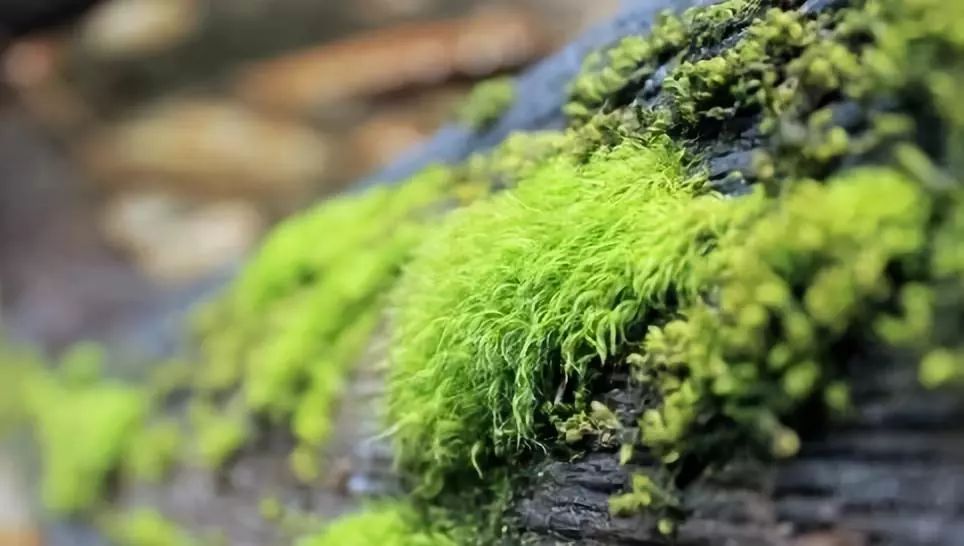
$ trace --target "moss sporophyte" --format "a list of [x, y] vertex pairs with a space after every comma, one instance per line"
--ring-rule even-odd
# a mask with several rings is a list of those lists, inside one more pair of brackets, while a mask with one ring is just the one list
[[[608, 451], [653, 453], [660, 464], [632, 476], [610, 505], [618, 518], [646, 511], [656, 532], [671, 536], [685, 511], [676, 478], [680, 469], [722, 464], [735, 447], [766, 460], [792, 457], [805, 439], [789, 425], [805, 406], [845, 415], [851, 404], [848, 346], [879, 346], [910, 355], [924, 388], [953, 388], [964, 383], [964, 249], [964, 115], [953, 91], [964, 84], [964, 4], [934, 0], [866, 0], [814, 14], [776, 8], [764, 0], [729, 0], [676, 15], [662, 14], [648, 34], [629, 36], [590, 57], [571, 85], [565, 131], [513, 135], [497, 148], [451, 167], [432, 167], [399, 185], [336, 199], [281, 224], [233, 284], [198, 316], [198, 348], [154, 390], [99, 378], [84, 365], [29, 373], [28, 410], [44, 455], [44, 496], [50, 508], [74, 513], [104, 506], [107, 476], [117, 471], [133, 480], [157, 480], [171, 464], [225, 465], [264, 425], [285, 427], [297, 441], [290, 460], [298, 476], [309, 482], [324, 474], [316, 457], [332, 432], [331, 412], [374, 331], [384, 326], [390, 337], [386, 424], [409, 495], [338, 521], [300, 545], [357, 544], [444, 545], [464, 542], [465, 528], [508, 529], [500, 519], [517, 466], [553, 451], [579, 452], [589, 438]], [[736, 124], [757, 140], [756, 186], [740, 197], [718, 194], [704, 169], [704, 142]], [[651, 395], [637, 404], [639, 434], [600, 400], [599, 379], [626, 372]], [[121, 536], [181, 536], [159, 516], [144, 512], [118, 528]], [[188, 392], [187, 419], [176, 424], [163, 417], [169, 392]], [[470, 490], [481, 518], [467, 518], [451, 499]], [[488, 102], [473, 119], [490, 123], [498, 109]]]

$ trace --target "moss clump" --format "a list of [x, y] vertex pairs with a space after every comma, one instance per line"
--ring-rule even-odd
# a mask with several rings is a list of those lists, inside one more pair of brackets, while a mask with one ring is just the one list
[[511, 105], [515, 101], [516, 95], [514, 80], [509, 77], [496, 77], [479, 83], [472, 90], [459, 110], [457, 117], [460, 122], [469, 127], [476, 130], [484, 129], [496, 121]]
[[777, 83], [778, 72], [774, 67], [777, 59], [786, 58], [818, 38], [815, 22], [807, 22], [797, 13], [774, 9], [767, 12], [766, 16], [753, 22], [747, 29], [745, 38], [719, 55], [707, 59], [681, 62], [670, 74], [662, 84], [669, 98], [672, 115], [683, 123], [694, 125], [705, 119], [726, 119], [751, 106], [761, 106], [768, 103], [768, 95]]
[[42, 368], [42, 360], [37, 354], [6, 339], [4, 333], [0, 329], [0, 440], [28, 418], [29, 408], [27, 402], [28, 388], [31, 381]]
[[925, 249], [931, 213], [930, 200], [917, 183], [897, 172], [880, 168], [853, 171], [822, 185], [810, 181], [793, 184], [782, 199], [773, 201], [733, 240], [724, 240], [710, 262], [718, 269], [709, 277], [718, 288], [714, 301], [701, 303], [683, 312], [686, 318], [651, 330], [644, 341], [640, 375], [660, 388], [662, 407], [646, 411], [640, 424], [643, 443], [671, 462], [704, 449], [720, 449], [720, 442], [767, 446], [775, 456], [792, 455], [798, 442], [780, 421], [816, 396], [822, 396], [842, 378], [844, 366], [837, 357], [847, 343], [860, 338], [896, 295], [887, 275], [906, 277], [918, 274], [919, 254]]
[[124, 458], [123, 464], [126, 474], [134, 479], [158, 484], [166, 475], [171, 466], [175, 463], [182, 447], [183, 436], [181, 427], [174, 419], [158, 419], [157, 421], [146, 425], [134, 434]]
[[[672, 66], [684, 52], [700, 50], [717, 42], [724, 32], [746, 24], [760, 8], [761, 0], [724, 0], [715, 4], [688, 9], [680, 16], [668, 11], [660, 13], [647, 36], [627, 36], [605, 50], [592, 53], [585, 59], [579, 74], [570, 83], [568, 103], [564, 107], [564, 112], [577, 126], [589, 122], [601, 114], [623, 105], [618, 103], [619, 94], [632, 84], [642, 82], [653, 76], [661, 66]], [[720, 74], [713, 78], [705, 79], [707, 83], [722, 83]], [[711, 70], [718, 60], [703, 67]], [[661, 132], [662, 128], [654, 128], [653, 133]], [[683, 93], [689, 103], [690, 93]], [[695, 117], [695, 108], [689, 114]]]
[[247, 418], [237, 403], [232, 404], [230, 408], [220, 411], [211, 404], [205, 401], [195, 401], [189, 409], [189, 419], [192, 429], [195, 454], [197, 461], [207, 468], [216, 469], [220, 467], [233, 456], [244, 444], [250, 436], [250, 425]]
[[301, 539], [297, 542], [297, 546], [365, 546], [372, 545], [395, 546], [455, 546], [457, 543], [441, 533], [432, 531], [406, 505], [383, 505], [341, 518], [330, 525], [319, 534]]
[[678, 510], [680, 502], [675, 495], [662, 486], [658, 485], [654, 479], [648, 475], [641, 473], [635, 473], [631, 479], [631, 488], [629, 492], [612, 497], [609, 502], [610, 513], [616, 517], [631, 515], [644, 510], [669, 509]]
[[[331, 433], [331, 413], [350, 370], [383, 317], [384, 295], [393, 285], [412, 249], [430, 229], [434, 218], [457, 205], [473, 201], [498, 188], [509, 185], [563, 145], [561, 134], [548, 132], [512, 137], [489, 153], [474, 156], [453, 168], [431, 167], [395, 187], [382, 187], [331, 201], [280, 224], [228, 291], [199, 315], [200, 352], [194, 373], [186, 378], [195, 404], [207, 416], [194, 422], [206, 465], [219, 466], [248, 439], [249, 424], [258, 417], [291, 429], [300, 445], [290, 455], [291, 466], [297, 476], [309, 481], [317, 477], [317, 451]], [[164, 377], [163, 391], [172, 392], [171, 377]]]
[[[451, 177], [450, 171], [440, 168], [428, 170], [398, 188], [383, 188], [337, 200], [294, 218], [279, 226], [225, 296], [205, 311], [201, 321], [201, 361], [193, 379], [194, 399], [201, 415], [196, 420], [202, 459], [217, 467], [247, 439], [246, 422], [259, 415], [279, 424], [288, 424], [305, 449], [322, 444], [330, 432], [329, 415], [348, 372], [377, 325], [382, 293], [391, 285], [411, 247], [422, 237], [425, 221], [444, 200]], [[223, 404], [224, 393], [233, 393], [229, 408]]]
[[557, 419], [555, 425], [561, 440], [568, 444], [577, 444], [591, 437], [598, 445], [606, 446], [619, 445], [620, 440], [619, 436], [622, 426], [617, 416], [606, 405], [594, 400], [590, 405], [590, 410], [577, 413], [564, 420]]
[[666, 147], [645, 147], [628, 141], [614, 149], [601, 151], [584, 164], [561, 155], [529, 174], [516, 188], [453, 214], [419, 250], [400, 287], [394, 343], [394, 373], [390, 388], [390, 408], [400, 459], [432, 483], [445, 469], [464, 467], [491, 456], [507, 456], [539, 442], [537, 431], [555, 402], [582, 401], [593, 371], [619, 354], [635, 326], [697, 296], [701, 284], [695, 266], [731, 223], [725, 202], [710, 195], [698, 197], [702, 180], [687, 175], [678, 152]]
[[157, 512], [147, 509], [137, 509], [127, 513], [110, 517], [104, 524], [105, 532], [117, 546], [199, 546], [203, 543], [188, 534]]
[[588, 121], [617, 93], [633, 80], [642, 80], [652, 75], [667, 55], [676, 51], [684, 44], [687, 37], [686, 30], [681, 20], [670, 12], [664, 12], [659, 16], [648, 36], [627, 36], [608, 49], [590, 54], [584, 61], [580, 73], [571, 81], [569, 89], [569, 100], [564, 107], [564, 113], [572, 120], [578, 122]]
[[[604, 54], [594, 55], [574, 83], [568, 113], [573, 123], [558, 157], [524, 175], [518, 188], [455, 214], [419, 252], [402, 285], [391, 406], [401, 461], [437, 491], [441, 481], [463, 470], [486, 471], [552, 437], [546, 422], [575, 439], [594, 426], [585, 412], [594, 372], [633, 349], [640, 376], [661, 395], [641, 421], [643, 445], [660, 455], [670, 473], [695, 460], [720, 462], [735, 448], [754, 448], [763, 457], [794, 455], [801, 440], [788, 426], [801, 408], [820, 401], [831, 411], [845, 410], [849, 403], [847, 363], [838, 358], [853, 344], [882, 343], [918, 351], [922, 384], [937, 387], [962, 380], [960, 339], [961, 267], [958, 183], [960, 136], [954, 108], [937, 89], [963, 75], [954, 24], [925, 21], [942, 9], [932, 1], [872, 1], [814, 16], [778, 9], [762, 12], [762, 2], [729, 2], [689, 11], [680, 19], [665, 16], [651, 37], [628, 37]], [[738, 200], [723, 201], [703, 194], [698, 183], [679, 192], [656, 190], [641, 177], [633, 181], [647, 193], [644, 203], [592, 191], [621, 187], [620, 165], [636, 165], [638, 172], [661, 173], [619, 155], [634, 139], [655, 143], [667, 134], [695, 137], [739, 116], [754, 121], [773, 150], [766, 178], [780, 183]], [[648, 79], [662, 63], [668, 69], [658, 99], [625, 106], [631, 87]], [[732, 44], [711, 56], [693, 51], [715, 41], [712, 20], [744, 29]], [[882, 163], [880, 153], [897, 160], [887, 168], [851, 170], [824, 184], [804, 179], [809, 174], [823, 179], [844, 161]], [[843, 128], [832, 105], [843, 99], [857, 102], [865, 117]], [[918, 149], [918, 120], [936, 119], [945, 129]], [[936, 112], [918, 104], [922, 87]], [[581, 210], [583, 197], [606, 204]], [[592, 238], [567, 240], [575, 232], [597, 234]], [[708, 222], [698, 228], [689, 213]], [[653, 230], [651, 221], [673, 231]]]
[[147, 410], [147, 403], [141, 391], [116, 382], [89, 379], [81, 382], [75, 374], [58, 374], [50, 372], [39, 372], [28, 384], [27, 406], [30, 418], [33, 422], [43, 464], [42, 497], [47, 508], [57, 513], [75, 513], [92, 507], [100, 501], [105, 491], [108, 476], [117, 469], [134, 435], [142, 426]]

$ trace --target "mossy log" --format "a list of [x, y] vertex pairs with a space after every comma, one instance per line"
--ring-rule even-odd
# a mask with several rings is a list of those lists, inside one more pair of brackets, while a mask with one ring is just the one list
[[[515, 81], [516, 103], [481, 128], [446, 127], [430, 144], [364, 184], [364, 188], [408, 177], [434, 162], [466, 164], [418, 181], [450, 192], [437, 201], [415, 191], [396, 212], [404, 220], [478, 198], [435, 231], [414, 231], [434, 244], [417, 249], [400, 288], [387, 349], [383, 340], [361, 360], [332, 425], [298, 418], [330, 403], [332, 378], [291, 360], [274, 343], [240, 372], [228, 357], [229, 380], [248, 396], [245, 416], [260, 432], [206, 479], [177, 473], [173, 482], [140, 492], [185, 526], [223, 528], [232, 542], [258, 544], [276, 535], [261, 496], [272, 495], [299, 514], [324, 518], [351, 509], [363, 496], [401, 491], [428, 514], [424, 529], [395, 537], [399, 544], [465, 543], [631, 545], [964, 545], [964, 399], [958, 390], [933, 389], [960, 378], [947, 348], [961, 344], [959, 287], [942, 291], [949, 279], [920, 265], [935, 256], [956, 276], [954, 232], [954, 178], [961, 175], [961, 119], [945, 92], [961, 73], [941, 32], [921, 54], [926, 61], [953, 64], [935, 77], [887, 72], [900, 48], [912, 49], [928, 1], [727, 0], [677, 18], [657, 13], [690, 7], [691, 2], [655, 2], [631, 10]], [[363, 236], [326, 265], [268, 251], [242, 281], [251, 291], [232, 312], [289, 309], [259, 305], [305, 279], [333, 277], [316, 322], [355, 333], [331, 313], [370, 303], [400, 264], [390, 259], [367, 284], [337, 291], [355, 272], [338, 261], [373, 242]], [[327, 438], [329, 485], [300, 486], [282, 462], [295, 442], [314, 447]], [[314, 354], [316, 337], [289, 326], [279, 330], [295, 349], [333, 368], [353, 352], [339, 332]], [[521, 147], [560, 152], [538, 168], [511, 146], [510, 131], [551, 129], [569, 123], [559, 139], [523, 140]], [[474, 519], [467, 537], [448, 527], [452, 540], [434, 540], [441, 520]], [[479, 198], [470, 192], [481, 169], [495, 191], [510, 186], [508, 197]], [[701, 278], [700, 262], [716, 258], [720, 247], [729, 276]], [[887, 12], [889, 33], [856, 64], [856, 51], [877, 39], [877, 10]], [[263, 433], [278, 407], [295, 422], [290, 429]], [[230, 390], [215, 386], [212, 400], [232, 412]], [[395, 453], [378, 435], [387, 408]], [[319, 399], [304, 393], [297, 379], [317, 380]], [[392, 365], [386, 384], [377, 350], [387, 350]], [[481, 166], [468, 155], [501, 144]], [[857, 169], [838, 179], [850, 167], [896, 163], [901, 169]], [[914, 353], [914, 337], [927, 338], [927, 358]], [[491, 492], [507, 473], [508, 493]], [[815, 237], [796, 239], [801, 228], [815, 228]], [[894, 85], [895, 92], [876, 95], [874, 86]], [[842, 223], [832, 216], [867, 209]], [[572, 237], [553, 237], [581, 221]], [[273, 327], [256, 316], [244, 326]], [[663, 231], [681, 216], [680, 233]], [[382, 207], [362, 196], [354, 205]], [[506, 162], [520, 181], [506, 180]], [[559, 191], [540, 202], [538, 190]]]

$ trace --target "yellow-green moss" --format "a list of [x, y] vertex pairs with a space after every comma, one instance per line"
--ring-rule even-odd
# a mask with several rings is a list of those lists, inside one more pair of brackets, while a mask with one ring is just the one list
[[72, 374], [62, 376], [45, 371], [29, 382], [27, 402], [42, 460], [43, 476], [41, 483], [42, 498], [47, 508], [57, 513], [72, 513], [94, 507], [104, 496], [108, 476], [117, 468], [132, 438], [142, 425], [147, 409], [147, 403], [141, 391], [116, 382], [89, 378], [90, 382], [80, 381]]
[[[584, 72], [574, 80], [567, 112], [574, 123], [557, 157], [524, 176], [518, 188], [454, 214], [418, 253], [400, 289], [391, 410], [401, 461], [437, 489], [444, 473], [473, 468], [479, 473], [552, 437], [541, 426], [550, 421], [575, 438], [585, 426], [586, 383], [593, 370], [641, 342], [640, 378], [654, 383], [662, 394], [660, 405], [644, 414], [642, 443], [662, 456], [669, 468], [693, 453], [711, 461], [735, 443], [777, 456], [793, 456], [801, 439], [782, 422], [810, 401], [821, 400], [832, 410], [843, 410], [851, 403], [837, 345], [855, 339], [905, 346], [916, 340], [922, 383], [934, 387], [961, 379], [961, 343], [942, 326], [961, 304], [960, 229], [953, 178], [911, 143], [915, 131], [913, 116], [875, 110], [890, 99], [912, 110], [909, 94], [923, 85], [950, 128], [941, 161], [957, 161], [960, 131], [943, 86], [962, 75], [953, 23], [920, 23], [942, 9], [932, 1], [869, 0], [854, 7], [810, 17], [776, 8], [760, 13], [762, 2], [729, 2], [689, 11], [682, 17], [663, 16], [652, 37], [626, 37], [607, 52], [587, 58]], [[764, 158], [778, 187], [730, 202], [682, 191], [681, 210], [668, 213], [684, 227], [692, 215], [711, 219], [717, 229], [645, 233], [650, 220], [670, 224], [652, 193], [636, 207], [615, 196], [596, 196], [608, 229], [568, 247], [564, 238], [590, 226], [595, 214], [579, 209], [582, 195], [567, 184], [579, 178], [586, 195], [608, 182], [619, 188], [625, 158], [613, 153], [635, 137], [652, 145], [668, 133], [682, 135], [743, 114], [756, 115], [776, 154]], [[851, 171], [824, 186], [796, 175], [832, 172], [840, 158], [863, 158], [892, 149], [897, 168]], [[747, 26], [732, 46], [695, 61], [674, 62], [687, 38], [699, 46], [714, 42], [712, 22]], [[619, 95], [634, 81], [643, 81], [664, 61], [669, 68], [660, 99], [649, 106], [619, 106]], [[854, 135], [836, 124], [835, 113], [818, 105], [841, 92], [870, 111], [867, 127]], [[606, 269], [606, 257], [619, 256], [623, 248], [628, 263], [654, 263], [653, 269]], [[594, 257], [595, 275], [579, 276], [583, 252]], [[673, 248], [698, 248], [703, 252], [674, 261]], [[625, 334], [648, 322], [654, 326], [645, 338]], [[658, 167], [637, 166], [638, 173], [660, 173]], [[941, 275], [935, 262], [957, 264]], [[580, 141], [590, 141], [589, 154], [579, 152]], [[600, 185], [583, 175], [594, 168]], [[927, 61], [910, 68], [908, 60]]]
[[272, 424], [289, 427], [300, 444], [289, 457], [295, 474], [307, 480], [317, 477], [317, 452], [331, 432], [331, 411], [343, 388], [349, 372], [379, 324], [383, 322], [384, 294], [392, 287], [411, 250], [427, 235], [437, 216], [458, 205], [478, 199], [497, 188], [514, 185], [516, 179], [559, 150], [564, 140], [560, 133], [547, 132], [513, 136], [488, 153], [474, 155], [463, 164], [451, 168], [431, 167], [394, 187], [377, 187], [362, 193], [338, 198], [290, 219], [278, 226], [231, 287], [199, 316], [200, 358], [189, 381], [195, 401], [205, 402], [214, 414], [227, 412], [221, 401], [226, 393], [234, 393], [230, 418], [220, 420], [232, 427], [205, 427], [198, 432], [209, 465], [222, 463], [244, 440], [243, 423], [255, 416], [267, 417]]
[[610, 498], [609, 505], [610, 513], [617, 517], [635, 514], [645, 510], [654, 510], [675, 509], [679, 507], [680, 500], [665, 488], [657, 484], [653, 478], [643, 473], [634, 473], [630, 482], [630, 491]]
[[916, 257], [926, 246], [931, 201], [917, 183], [893, 170], [869, 169], [851, 172], [827, 183], [801, 182], [789, 186], [787, 196], [763, 203], [761, 214], [721, 244], [709, 261], [712, 283], [718, 287], [714, 300], [683, 310], [684, 319], [651, 330], [644, 341], [640, 374], [660, 388], [662, 407], [646, 411], [641, 421], [642, 442], [670, 462], [707, 446], [699, 438], [721, 436], [721, 431], [707, 429], [705, 423], [715, 422], [729, 433], [733, 442], [773, 446], [776, 455], [792, 455], [792, 449], [785, 449], [790, 440], [781, 420], [829, 387], [844, 369], [836, 357], [840, 344], [868, 326], [895, 295], [887, 271], [912, 272]]
[[602, 150], [583, 164], [563, 154], [532, 172], [514, 189], [456, 212], [420, 247], [398, 290], [398, 309], [393, 341], [393, 376], [390, 388], [390, 412], [400, 459], [434, 485], [445, 469], [477, 465], [493, 456], [505, 457], [540, 442], [537, 431], [556, 403], [576, 401], [581, 407], [589, 376], [620, 353], [633, 326], [696, 297], [701, 286], [694, 267], [731, 223], [726, 202], [710, 195], [695, 197], [701, 190], [701, 178], [687, 175], [678, 152], [669, 148], [650, 148], [628, 141], [611, 150]]
[[43, 361], [35, 352], [7, 340], [2, 330], [0, 330], [0, 440], [28, 418], [29, 410], [27, 402], [28, 386], [32, 380], [42, 368]]
[[[724, 0], [714, 4], [690, 8], [681, 15], [667, 11], [660, 13], [647, 34], [625, 36], [610, 47], [587, 55], [579, 72], [570, 83], [569, 99], [563, 111], [571, 121], [578, 125], [585, 123], [618, 105], [614, 103], [617, 95], [633, 82], [641, 82], [653, 75], [662, 64], [668, 64], [686, 50], [697, 49], [716, 43], [724, 32], [745, 24], [760, 8], [761, 0]], [[701, 92], [692, 93], [689, 89], [679, 89], [685, 97], [686, 115], [695, 116], [695, 107], [689, 107]], [[726, 77], [739, 77], [734, 73], [718, 74], [715, 78], [704, 79], [707, 83], [717, 85]], [[701, 65], [708, 69], [715, 64], [718, 68], [719, 60]], [[692, 63], [684, 63], [682, 71], [686, 72]], [[671, 77], [667, 82], [671, 86], [678, 81]]]
[[564, 420], [556, 419], [554, 424], [559, 434], [559, 438], [567, 444], [576, 444], [590, 437], [599, 445], [604, 446], [619, 445], [620, 440], [619, 436], [622, 426], [617, 416], [605, 405], [597, 401], [592, 401], [588, 411], [582, 411], [570, 416]]
[[662, 12], [647, 36], [626, 36], [609, 48], [586, 56], [579, 74], [571, 82], [569, 88], [569, 100], [564, 107], [564, 112], [573, 122], [585, 122], [597, 114], [612, 97], [634, 79], [642, 79], [653, 74], [665, 56], [677, 50], [684, 44], [687, 37], [686, 29], [679, 17], [669, 12]]
[[[157, 395], [184, 388], [192, 392], [189, 438], [203, 460], [216, 468], [244, 445], [255, 420], [291, 429], [299, 443], [290, 458], [297, 475], [308, 481], [318, 476], [317, 454], [331, 430], [330, 413], [350, 369], [383, 318], [384, 293], [396, 289], [389, 424], [403, 469], [416, 475], [424, 497], [450, 499], [460, 485], [484, 490], [514, 457], [542, 444], [614, 434], [619, 422], [593, 405], [592, 376], [628, 360], [660, 395], [641, 420], [641, 445], [661, 455], [668, 480], [639, 477], [613, 503], [614, 514], [659, 509], [658, 531], [671, 535], [676, 510], [671, 474], [688, 457], [716, 462], [735, 445], [779, 457], [793, 456], [802, 441], [785, 423], [803, 406], [820, 401], [835, 411], [851, 403], [838, 347], [851, 342], [887, 344], [920, 356], [920, 383], [934, 389], [964, 381], [961, 307], [964, 303], [964, 201], [959, 180], [964, 164], [964, 112], [955, 94], [964, 83], [963, 5], [935, 0], [869, 0], [813, 17], [774, 8], [763, 14], [761, 0], [728, 0], [675, 15], [663, 14], [648, 36], [631, 36], [590, 57], [571, 87], [566, 112], [573, 126], [568, 132], [513, 136], [497, 149], [451, 168], [426, 170], [395, 189], [382, 188], [328, 202], [281, 225], [236, 281], [200, 318], [200, 354], [159, 381]], [[97, 358], [79, 351], [62, 375], [41, 374], [30, 392], [47, 469], [44, 486], [49, 505], [64, 511], [82, 510], [100, 499], [108, 476], [121, 465], [134, 477], [158, 479], [177, 443], [173, 426], [144, 427], [145, 397], [120, 384], [95, 382]], [[711, 195], [666, 135], [688, 139], [704, 128], [745, 114], [758, 121], [768, 151], [758, 159], [760, 179], [779, 182], [741, 199]], [[403, 507], [387, 506], [342, 520], [303, 544], [449, 544], [455, 541]], [[468, 122], [480, 128], [493, 120], [508, 100], [505, 85], [482, 86]], [[827, 104], [844, 98], [870, 113], [857, 130], [842, 128]], [[630, 93], [662, 66], [667, 70], [658, 101], [633, 103]], [[150, 537], [176, 537], [156, 517], [146, 515], [136, 527], [144, 545]], [[888, 168], [854, 170], [820, 183], [844, 161], [888, 162]], [[932, 132], [936, 140], [923, 150], [914, 142], [920, 132]], [[445, 221], [432, 233], [436, 216], [469, 202]], [[724, 34], [738, 37], [717, 53], [713, 47]], [[400, 287], [395, 280], [414, 254]]]
[[192, 402], [189, 413], [194, 451], [198, 462], [209, 469], [216, 469], [220, 467], [236, 453], [244, 444], [249, 437], [251, 425], [237, 403], [231, 404], [229, 408], [223, 411], [219, 411], [211, 404], [202, 400]]
[[117, 546], [200, 546], [205, 543], [191, 536], [176, 525], [154, 510], [141, 508], [107, 518], [103, 525], [106, 533]]
[[507, 108], [514, 102], [516, 97], [514, 80], [510, 77], [496, 77], [479, 83], [472, 90], [458, 112], [458, 120], [469, 127], [478, 130], [484, 129], [498, 119]]
[[390, 546], [456, 546], [456, 542], [441, 533], [428, 530], [428, 526], [409, 508], [404, 505], [386, 504], [338, 519], [317, 535], [306, 537], [296, 542], [297, 546], [367, 546], [371, 545]]
[[[212, 399], [197, 432], [202, 459], [216, 466], [243, 444], [247, 435], [245, 422], [255, 415], [265, 416], [275, 423], [289, 426], [299, 441], [307, 446], [320, 446], [330, 433], [330, 412], [344, 384], [344, 379], [380, 320], [381, 296], [391, 285], [411, 247], [420, 239], [428, 220], [446, 198], [452, 174], [446, 169], [432, 168], [396, 188], [382, 188], [332, 201], [294, 218], [279, 226], [226, 294], [205, 311], [201, 324], [201, 358], [193, 384], [195, 400]], [[230, 411], [213, 400], [236, 390]]]
[[146, 425], [135, 433], [130, 441], [130, 446], [125, 455], [123, 463], [125, 469], [129, 476], [135, 479], [155, 483], [160, 482], [177, 459], [184, 439], [181, 427], [175, 420], [162, 418], [154, 422]]

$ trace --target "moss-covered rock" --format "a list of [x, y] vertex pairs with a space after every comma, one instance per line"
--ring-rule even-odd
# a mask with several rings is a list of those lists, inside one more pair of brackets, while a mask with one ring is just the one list
[[[394, 188], [381, 188], [331, 201], [280, 226], [235, 282], [199, 317], [198, 351], [156, 388], [165, 403], [187, 394], [186, 438], [207, 465], [220, 468], [267, 430], [286, 430], [297, 442], [289, 457], [297, 475], [309, 482], [319, 477], [317, 454], [332, 432], [330, 416], [353, 365], [380, 324], [391, 332], [387, 430], [407, 486], [406, 499], [343, 519], [303, 544], [435, 544], [513, 542], [527, 529], [515, 512], [545, 476], [529, 471], [546, 459], [564, 465], [592, 450], [614, 468], [627, 463], [624, 489], [610, 483], [576, 506], [598, 517], [638, 518], [639, 534], [618, 536], [619, 542], [671, 540], [687, 526], [689, 488], [740, 457], [763, 463], [794, 457], [812, 431], [849, 414], [860, 377], [851, 358], [870, 348], [903, 355], [914, 381], [887, 388], [957, 388], [964, 379], [964, 256], [960, 242], [964, 234], [964, 118], [954, 92], [964, 83], [964, 11], [938, 0], [819, 2], [729, 0], [659, 17], [647, 33], [628, 36], [587, 59], [570, 87], [566, 130], [518, 135], [460, 165], [430, 169]], [[109, 474], [124, 468], [139, 479], [158, 479], [172, 456], [174, 429], [148, 413], [137, 389], [90, 380], [95, 375], [80, 364], [61, 376], [37, 375], [33, 412], [45, 451], [50, 505], [70, 512], [97, 503]], [[491, 123], [505, 101], [505, 87], [485, 87], [499, 98], [475, 107], [470, 123]], [[613, 385], [630, 386], [614, 410], [602, 402]], [[603, 542], [619, 524], [598, 527], [577, 518]], [[84, 437], [82, 457], [66, 451]], [[127, 451], [128, 436], [141, 447]], [[569, 538], [589, 536], [567, 528]]]

